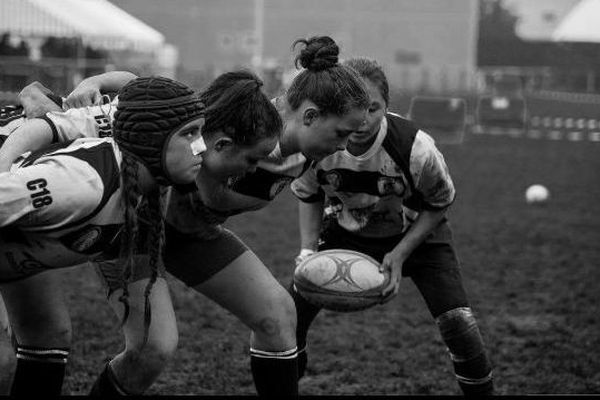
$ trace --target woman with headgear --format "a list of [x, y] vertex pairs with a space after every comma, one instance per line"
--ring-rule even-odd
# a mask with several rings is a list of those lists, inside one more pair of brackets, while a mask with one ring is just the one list
[[[251, 73], [224, 74], [215, 93], [216, 99], [208, 98], [211, 107], [202, 110], [202, 124], [186, 124], [177, 130], [177, 140], [192, 139], [187, 145], [187, 151], [197, 153], [198, 160], [223, 174], [242, 174], [253, 168], [256, 160], [264, 157], [273, 149], [281, 128], [281, 121], [274, 107], [260, 90], [260, 83]], [[164, 230], [157, 230], [157, 225], [145, 205], [129, 215], [133, 218], [139, 217], [136, 229], [124, 233], [136, 245], [139, 253], [126, 266], [127, 285], [122, 281], [121, 266], [123, 262], [102, 264], [102, 271], [110, 282], [109, 300], [124, 322], [127, 347], [112, 363], [118, 368], [128, 367], [131, 359], [144, 363], [146, 352], [152, 353], [157, 339], [161, 346], [174, 349], [176, 342], [175, 320], [162, 265], [155, 263], [153, 254], [161, 250], [157, 246], [143, 243], [164, 235]], [[52, 291], [43, 287], [44, 279], [24, 281], [22, 286], [32, 294], [27, 306], [39, 316], [42, 309], [51, 315], [38, 322], [27, 317], [32, 314], [15, 314], [9, 311], [11, 324], [20, 348], [31, 342], [37, 353], [29, 352], [25, 358], [19, 355], [11, 394], [60, 394], [71, 331], [61, 332], [55, 326], [65, 327], [64, 318], [68, 318], [68, 314], [46, 306], [45, 300]], [[170, 85], [161, 88], [153, 77], [145, 87], [136, 82], [145, 81], [151, 78], [138, 78], [125, 86], [120, 92], [112, 129], [114, 134], [129, 138], [129, 146], [140, 159], [155, 170], [161, 165], [167, 163], [172, 167], [158, 178], [165, 180], [168, 175], [180, 174], [186, 162], [185, 154], [174, 156], [155, 151], [153, 132], [171, 128], [177, 121], [179, 109], [172, 107], [161, 107], [162, 98], [169, 95]], [[49, 113], [42, 119], [27, 121], [14, 135], [35, 136], [54, 138], [60, 142], [39, 151], [43, 153], [55, 147], [61, 148], [70, 143], [69, 137], [98, 136], [100, 128], [98, 108], [84, 110], [70, 110], [65, 113]], [[184, 180], [176, 180], [178, 190], [186, 190], [186, 185], [194, 182], [199, 169], [197, 164]], [[131, 168], [123, 168], [123, 174], [129, 180], [145, 182], [145, 177]], [[57, 332], [62, 338], [62, 349], [55, 345], [50, 348], [45, 343], [58, 342], [44, 333]], [[75, 244], [93, 246], [89, 239], [94, 237], [94, 232], [86, 232], [86, 236]], [[201, 99], [186, 87], [186, 96], [202, 105]], [[97, 386], [101, 386], [113, 368], [107, 366]], [[114, 111], [111, 104], [102, 108], [108, 118]], [[126, 198], [131, 202], [136, 192], [128, 189]], [[98, 141], [98, 139], [78, 139], [73, 143]], [[48, 359], [50, 353], [56, 353], [59, 361]], [[227, 133], [223, 132], [224, 124], [235, 129]], [[114, 252], [103, 257], [108, 260], [116, 258]], [[74, 213], [79, 209], [78, 204], [70, 204]], [[52, 306], [60, 305], [64, 309], [64, 303], [57, 301]], [[203, 141], [196, 140], [201, 130]], [[10, 303], [10, 293], [3, 297]], [[161, 361], [160, 353], [152, 358]], [[78, 182], [87, 178], [82, 173], [80, 178]], [[146, 372], [141, 379], [148, 379]], [[45, 201], [58, 203], [54, 199]], [[148, 290], [153, 283], [152, 293]], [[167, 336], [160, 335], [167, 330]], [[38, 294], [36, 288], [42, 289]]]
[[[7, 172], [0, 173], [0, 290], [18, 340], [21, 317], [28, 319], [30, 300], [21, 289], [22, 280], [49, 269], [62, 268], [107, 256], [114, 257], [114, 250], [119, 249], [123, 272], [122, 284], [126, 285], [130, 277], [137, 246], [136, 233], [139, 226], [136, 209], [143, 204], [154, 233], [147, 238], [152, 242], [145, 244], [153, 251], [148, 255], [154, 279], [157, 273], [162, 245], [163, 216], [161, 204], [163, 188], [172, 185], [188, 184], [193, 182], [202, 162], [202, 153], [206, 150], [201, 132], [204, 121], [204, 106], [190, 88], [169, 78], [137, 78], [123, 88], [121, 99], [114, 121], [114, 138], [96, 139], [81, 139], [62, 143], [31, 154], [21, 159]], [[17, 349], [18, 367], [25, 373], [14, 376], [16, 385], [25, 375], [45, 378], [63, 375], [67, 352], [62, 349], [47, 349], [19, 343]], [[155, 280], [151, 279], [146, 287], [145, 296], [149, 296]], [[43, 371], [38, 368], [40, 358], [49, 366]], [[127, 308], [127, 293], [121, 299]], [[37, 382], [26, 381], [31, 386]]]
[[[255, 158], [256, 171], [233, 180], [215, 173], [216, 165], [211, 167], [210, 145], [197, 180], [198, 190], [192, 193], [173, 191], [168, 208], [165, 257], [166, 269], [189, 286], [208, 296], [232, 312], [252, 329], [250, 356], [252, 371], [258, 395], [297, 394], [297, 357], [295, 337], [295, 310], [290, 297], [258, 258], [233, 234], [222, 235], [223, 229], [219, 224], [232, 214], [265, 206], [295, 177], [301, 174], [312, 159], [319, 159], [344, 147], [349, 135], [362, 124], [369, 101], [365, 86], [354, 71], [338, 63], [339, 48], [331, 38], [322, 36], [296, 42], [305, 46], [296, 61], [305, 68], [296, 78], [285, 96], [279, 99], [276, 104], [284, 121], [284, 129], [275, 149], [266, 159]], [[174, 349], [168, 342], [177, 333], [173, 323], [170, 328], [164, 324], [162, 334], [156, 336], [155, 358], [131, 358], [129, 366], [118, 369], [112, 363], [94, 387], [95, 393], [141, 393], [150, 385]], [[101, 87], [101, 80], [92, 77], [75, 91], [87, 98]], [[202, 94], [203, 101], [209, 106], [217, 99], [215, 86]], [[207, 111], [205, 134], [209, 131], [210, 117]], [[259, 276], [262, 283], [250, 286]], [[150, 370], [155, 372], [144, 377], [143, 373]]]

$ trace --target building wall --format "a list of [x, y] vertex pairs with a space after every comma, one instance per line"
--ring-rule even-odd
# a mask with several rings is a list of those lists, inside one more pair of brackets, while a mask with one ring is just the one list
[[391, 82], [408, 90], [427, 90], [432, 91], [462, 89], [471, 85], [475, 67], [475, 53], [477, 22], [477, 0], [212, 0], [110, 0], [115, 4], [162, 32], [168, 42], [178, 47], [181, 64], [185, 70], [210, 71], [214, 74], [240, 66], [254, 66], [260, 61], [265, 65], [279, 65], [288, 70], [292, 68], [292, 44], [295, 39], [320, 34], [329, 34], [341, 45], [342, 57], [367, 56], [375, 58], [385, 67]]

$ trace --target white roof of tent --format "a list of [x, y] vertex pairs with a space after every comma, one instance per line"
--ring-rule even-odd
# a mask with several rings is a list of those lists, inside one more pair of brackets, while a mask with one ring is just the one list
[[164, 36], [158, 31], [106, 0], [0, 0], [0, 33], [7, 32], [23, 36], [46, 37], [50, 36], [61, 37], [81, 37], [85, 44], [93, 47], [113, 50], [131, 48], [141, 51], [147, 51], [161, 47], [164, 42]]
[[554, 41], [585, 42], [600, 43], [600, 0], [583, 0], [574, 6], [570, 13], [567, 14], [553, 33], [552, 38]]

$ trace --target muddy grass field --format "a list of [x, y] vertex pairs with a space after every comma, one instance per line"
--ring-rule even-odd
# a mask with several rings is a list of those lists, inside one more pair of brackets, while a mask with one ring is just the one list
[[[483, 135], [467, 137], [462, 145], [441, 145], [459, 193], [449, 215], [463, 267], [464, 281], [492, 360], [498, 394], [600, 393], [600, 313], [598, 297], [600, 282], [600, 217], [597, 209], [600, 198], [600, 143], [535, 140]], [[326, 311], [318, 317], [311, 332], [308, 375], [300, 383], [301, 394], [459, 394], [448, 355], [424, 303], [410, 279], [404, 279], [398, 296], [388, 304], [358, 313], [340, 314]], [[178, 355], [151, 389], [149, 394], [254, 394], [247, 353], [249, 332], [239, 321], [207, 299], [175, 281], [170, 282], [180, 330]], [[86, 394], [105, 360], [121, 350], [122, 340], [117, 321], [103, 299], [103, 293], [92, 269], [64, 270], [65, 290], [73, 315], [74, 342], [64, 393]], [[234, 218], [227, 225], [245, 239], [282, 283], [289, 283], [298, 246], [295, 200], [288, 190], [267, 209]], [[540, 182], [551, 190], [551, 200], [543, 206], [530, 206], [524, 202], [525, 187]]]

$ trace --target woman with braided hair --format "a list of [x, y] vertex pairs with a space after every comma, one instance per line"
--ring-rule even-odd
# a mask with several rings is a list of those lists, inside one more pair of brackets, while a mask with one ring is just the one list
[[[203, 166], [196, 180], [198, 190], [193, 193], [172, 190], [167, 214], [165, 260], [166, 269], [186, 284], [220, 304], [235, 315], [251, 329], [251, 367], [258, 395], [297, 395], [297, 354], [295, 336], [295, 309], [291, 298], [260, 260], [234, 235], [218, 224], [230, 215], [266, 206], [295, 177], [301, 174], [312, 160], [317, 160], [344, 147], [349, 135], [362, 124], [369, 102], [366, 87], [356, 72], [338, 63], [339, 48], [334, 40], [324, 35], [295, 42], [304, 46], [296, 60], [304, 69], [295, 79], [286, 95], [275, 102], [284, 123], [282, 137], [267, 158], [252, 157], [253, 172], [231, 180], [232, 168], [243, 159], [219, 156], [221, 149], [227, 149], [227, 142], [215, 142], [213, 147], [208, 136]], [[142, 392], [147, 389], [172, 355], [177, 341], [176, 325], [164, 323], [155, 330], [162, 334], [153, 335], [151, 326], [151, 338], [143, 354], [136, 353], [134, 345], [109, 363], [95, 385], [92, 394], [111, 395]], [[224, 95], [224, 90], [237, 75], [232, 73], [215, 81], [200, 97], [207, 106], [206, 121], [203, 131], [206, 137], [212, 131], [252, 132], [252, 118], [237, 118], [241, 109], [232, 98]], [[74, 92], [79, 92], [82, 98], [99, 97], [93, 94], [102, 89], [102, 80], [94, 77], [86, 79]], [[211, 112], [215, 103], [223, 105], [230, 104], [231, 119], [245, 123], [213, 119]], [[126, 331], [128, 344], [140, 334]], [[109, 274], [102, 273], [111, 287]], [[139, 316], [139, 309], [131, 310]], [[130, 299], [136, 297], [130, 290]]]
[[[329, 37], [321, 36], [295, 42], [305, 46], [296, 60], [305, 69], [296, 77], [286, 95], [275, 102], [284, 123], [283, 131], [274, 151], [265, 159], [257, 160], [254, 171], [234, 180], [218, 179], [209, 154], [205, 155], [205, 163], [197, 178], [198, 190], [193, 193], [181, 194], [174, 191], [168, 208], [165, 262], [167, 270], [186, 284], [228, 309], [251, 329], [250, 362], [255, 385], [259, 396], [288, 396], [297, 394], [298, 354], [295, 335], [296, 324], [295, 309], [291, 298], [262, 262], [236, 237], [211, 239], [212, 232], [224, 229], [218, 224], [231, 215], [265, 206], [295, 177], [301, 174], [310, 162], [344, 148], [349, 135], [360, 127], [364, 119], [369, 100], [364, 83], [354, 71], [336, 62], [339, 50], [335, 42]], [[209, 89], [201, 96], [207, 105], [211, 105]], [[207, 112], [206, 132], [208, 132], [209, 117]], [[190, 208], [190, 204], [203, 205]]]
[[[127, 286], [123, 287], [120, 269], [121, 260], [101, 262], [98, 267], [108, 288], [108, 298], [116, 313], [122, 318], [129, 314], [123, 327], [126, 338], [126, 349], [107, 364], [94, 386], [92, 394], [102, 396], [123, 393], [141, 393], [149, 386], [164, 367], [175, 348], [177, 340], [177, 329], [169, 295], [164, 278], [164, 269], [148, 268], [148, 255], [135, 255], [133, 269]], [[253, 74], [247, 71], [238, 71], [224, 74], [217, 78], [202, 95], [200, 100], [207, 105], [202, 133], [209, 150], [203, 152], [203, 168], [209, 170], [214, 181], [227, 181], [231, 176], [243, 174], [256, 168], [257, 161], [270, 153], [275, 145], [283, 124], [276, 109], [261, 90], [262, 82]], [[167, 242], [182, 240], [177, 235], [194, 238], [198, 247], [189, 257], [196, 257], [195, 262], [228, 264], [242, 254], [252, 259], [257, 258], [231, 232], [206, 222], [212, 218], [199, 199], [185, 196], [190, 187], [178, 184], [170, 197], [182, 199], [185, 207], [193, 207], [197, 220], [196, 225], [188, 224], [184, 234], [171, 228], [172, 212], [168, 212]], [[264, 267], [250, 272], [251, 278], [243, 282], [251, 299], [242, 299], [229, 283], [242, 282], [243, 272], [215, 283], [216, 289], [210, 297], [223, 304], [232, 303], [229, 309], [238, 308], [251, 319], [263, 311], [273, 314], [273, 307], [269, 307], [265, 299], [277, 304], [282, 296], [288, 297], [288, 306], [292, 300]], [[65, 114], [49, 113], [40, 124], [52, 127], [49, 132], [27, 128], [35, 122], [29, 122], [8, 138], [6, 145], [13, 149], [33, 138], [41, 147], [55, 138], [60, 141], [81, 136], [97, 136], [100, 131], [95, 107], [85, 111], [71, 110]], [[60, 307], [49, 308], [50, 317], [40, 321], [27, 321], [42, 331], [61, 326], [69, 328], [68, 315], [63, 302]], [[159, 233], [142, 208], [139, 212], [140, 228], [137, 235], [142, 239]], [[139, 115], [135, 118], [138, 124], [129, 126], [140, 139], [152, 122]], [[53, 386], [53, 393], [60, 393], [59, 381], [52, 385], [40, 385], [36, 388], [26, 387], [15, 380], [12, 393], [20, 393], [15, 386], [28, 390], [41, 391]], [[30, 293], [41, 288], [40, 295], [34, 298], [41, 304], [49, 290], [43, 287], [44, 279], [40, 279], [29, 286]], [[142, 321], [149, 321], [144, 310], [152, 312], [152, 324], [143, 330]], [[124, 308], [119, 300], [126, 294], [132, 307]], [[159, 118], [158, 112], [153, 112], [161, 124], [170, 117], [166, 112]], [[139, 246], [140, 253], [151, 253], [153, 249]], [[287, 330], [292, 338], [295, 327], [291, 321]], [[155, 279], [155, 284], [149, 298], [147, 288]], [[233, 299], [224, 298], [225, 293], [234, 293]], [[116, 103], [121, 103], [125, 93], [121, 93]], [[107, 117], [111, 116], [111, 109], [105, 107]], [[64, 335], [66, 347], [70, 335]], [[171, 255], [175, 252], [170, 248], [165, 252]], [[249, 303], [247, 312], [243, 303]], [[7, 156], [4, 147], [2, 157]], [[34, 309], [44, 308], [39, 304]], [[149, 302], [151, 307], [143, 306]]]
[[[123, 88], [114, 124], [114, 138], [96, 139], [80, 139], [59, 144], [31, 154], [16, 162], [9, 172], [0, 173], [0, 280], [0, 288], [17, 341], [17, 372], [14, 378], [15, 387], [33, 386], [27, 377], [35, 377], [43, 380], [62, 379], [67, 353], [64, 349], [49, 349], [21, 342], [22, 319], [27, 320], [31, 304], [19, 285], [25, 279], [46, 270], [67, 267], [103, 257], [114, 257], [114, 250], [119, 248], [123, 262], [123, 285], [132, 277], [133, 258], [137, 255], [138, 208], [143, 204], [154, 226], [148, 247], [155, 249], [150, 255], [150, 263], [153, 267], [152, 278], [145, 289], [145, 298], [149, 297], [159, 263], [163, 222], [161, 204], [161, 186], [187, 184], [193, 182], [202, 162], [201, 153], [206, 149], [200, 132], [204, 121], [204, 106], [191, 89], [181, 83], [164, 78], [137, 78]], [[150, 315], [149, 302], [145, 301], [145, 315]], [[128, 302], [126, 291], [121, 299], [127, 308]], [[150, 322], [147, 317], [144, 329], [146, 333]], [[11, 394], [23, 394], [18, 389]]]

